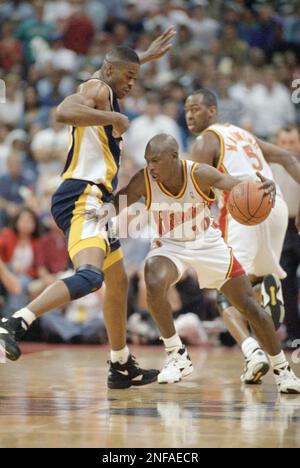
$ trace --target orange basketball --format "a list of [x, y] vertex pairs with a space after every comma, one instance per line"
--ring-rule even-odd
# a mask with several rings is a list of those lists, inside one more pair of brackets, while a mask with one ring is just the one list
[[260, 189], [262, 182], [258, 181], [246, 181], [237, 185], [231, 190], [228, 202], [229, 211], [233, 218], [241, 224], [250, 226], [259, 224], [267, 218], [272, 208], [271, 197], [270, 195], [266, 195], [264, 191]]

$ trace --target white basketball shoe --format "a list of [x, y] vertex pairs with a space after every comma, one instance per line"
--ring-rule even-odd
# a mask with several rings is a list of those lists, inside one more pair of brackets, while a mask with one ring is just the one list
[[161, 371], [158, 375], [157, 379], [158, 383], [173, 383], [178, 382], [184, 377], [192, 373], [193, 371], [193, 366], [190, 358], [188, 354], [185, 345], [183, 347], [167, 353], [166, 363]]
[[251, 354], [249, 358], [245, 359], [245, 365], [244, 372], [241, 377], [241, 381], [247, 384], [260, 384], [263, 376], [269, 371], [270, 365], [267, 357], [265, 353], [259, 348]]
[[291, 368], [287, 365], [281, 369], [275, 368], [273, 370], [275, 379], [279, 392], [285, 394], [300, 394], [300, 379], [296, 376]]

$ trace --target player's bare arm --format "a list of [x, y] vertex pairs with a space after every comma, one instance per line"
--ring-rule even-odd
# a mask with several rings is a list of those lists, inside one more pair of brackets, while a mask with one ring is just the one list
[[213, 132], [209, 131], [199, 137], [192, 147], [191, 160], [195, 161], [199, 163], [204, 163], [214, 167], [218, 167], [217, 166], [220, 154], [220, 144], [218, 138]]
[[151, 61], [156, 60], [160, 58], [166, 54], [171, 48], [173, 44], [170, 44], [170, 40], [176, 35], [176, 31], [172, 25], [164, 33], [159, 36], [153, 41], [145, 52], [139, 53], [139, 57], [141, 65]]
[[113, 217], [118, 215], [123, 207], [124, 207], [124, 203], [121, 204], [120, 201], [125, 198], [125, 206], [128, 207], [133, 204], [140, 200], [141, 197], [146, 197], [146, 188], [144, 176], [144, 170], [140, 170], [133, 176], [128, 185], [123, 188], [118, 192], [116, 194], [112, 203], [104, 204], [99, 207], [99, 209], [86, 210], [83, 213], [87, 219], [94, 219], [104, 225], [108, 222], [109, 219]]
[[284, 167], [284, 168], [295, 181], [300, 184], [300, 164], [298, 158], [292, 154], [288, 151], [278, 147], [270, 143], [264, 141], [257, 138], [258, 145], [259, 145], [262, 151], [264, 156], [268, 163], [274, 163], [279, 164]]
[[[206, 164], [199, 164], [194, 173], [195, 178], [197, 183], [202, 191], [208, 195], [212, 187], [223, 191], [230, 191], [237, 185], [243, 181], [236, 177], [234, 177], [228, 174], [224, 174], [220, 172], [216, 169]], [[257, 171], [257, 175], [262, 183], [261, 189], [264, 190], [265, 194], [271, 196], [272, 203], [274, 203], [276, 192], [276, 187], [275, 183], [271, 180], [266, 178]]]
[[65, 98], [63, 102], [58, 107], [56, 113], [57, 121], [70, 125], [83, 127], [90, 126], [100, 126], [113, 125], [115, 132], [119, 135], [123, 134], [128, 128], [129, 122], [127, 117], [117, 112], [113, 112], [110, 110], [109, 99], [109, 89], [104, 83], [97, 80], [91, 80], [80, 85], [78, 92]]
[[120, 202], [121, 196], [126, 197], [126, 201], [127, 207], [139, 201], [141, 197], [146, 197], [146, 188], [144, 174], [144, 170], [142, 169], [136, 173], [132, 178], [126, 187], [122, 188], [115, 196], [114, 203], [116, 207], [117, 213], [118, 215], [120, 211]]

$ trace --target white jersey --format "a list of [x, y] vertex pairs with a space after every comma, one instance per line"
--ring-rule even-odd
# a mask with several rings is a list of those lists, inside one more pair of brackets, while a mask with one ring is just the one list
[[[105, 126], [70, 127], [70, 144], [66, 164], [62, 175], [63, 179], [77, 179], [92, 182], [98, 185], [102, 184], [109, 193], [113, 192], [117, 186], [117, 177], [120, 163], [121, 151], [121, 138], [114, 138], [112, 134], [112, 125]], [[119, 112], [119, 108], [117, 100], [109, 86], [107, 85], [110, 95], [110, 103], [111, 111]]]
[[[194, 172], [199, 163], [186, 160], [182, 160], [182, 164], [184, 180], [183, 185], [180, 191], [177, 195], [173, 195], [164, 187], [162, 183], [156, 182], [152, 179], [146, 167], [144, 171], [147, 193], [147, 207], [150, 211], [150, 221], [156, 238], [162, 239], [168, 242], [182, 243], [200, 241], [203, 239], [203, 234], [209, 235], [211, 222], [212, 222], [209, 208], [209, 204], [215, 200], [215, 196], [213, 192], [208, 196], [202, 192], [195, 179]], [[199, 243], [195, 243], [195, 248], [199, 247]]]
[[239, 127], [229, 124], [213, 124], [204, 131], [202, 135], [209, 131], [212, 132], [218, 136], [220, 143], [220, 155], [217, 167], [220, 171], [229, 173], [232, 176], [242, 179], [248, 179], [251, 177], [257, 179], [256, 172], [258, 171], [265, 177], [269, 179], [274, 180], [273, 174], [269, 165], [266, 161], [260, 148], [254, 136], [247, 131]]
[[154, 181], [145, 168], [145, 176], [147, 192], [147, 207], [150, 211], [151, 224], [156, 234], [150, 251], [147, 256], [146, 261], [153, 258], [160, 257], [166, 258], [176, 266], [177, 274], [176, 283], [187, 269], [191, 268], [195, 270], [201, 288], [221, 289], [225, 282], [234, 277], [244, 274], [244, 270], [233, 254], [233, 250], [225, 243], [220, 231], [214, 223], [210, 215], [209, 205], [214, 199], [214, 193], [207, 197], [196, 183], [194, 172], [198, 164], [191, 161], [182, 160], [184, 183], [179, 193], [175, 196], [168, 192], [163, 185]]
[[[280, 258], [287, 225], [287, 207], [283, 199], [279, 186], [277, 184], [277, 193], [275, 205], [267, 219], [262, 223], [255, 226], [243, 226], [233, 219], [228, 210], [228, 204], [229, 192], [221, 192], [219, 199], [219, 224], [224, 240], [232, 247], [237, 258], [247, 272], [259, 277], [272, 273], [277, 275], [281, 278], [285, 278], [285, 273], [280, 264]], [[218, 137], [220, 142], [220, 156], [216, 166], [219, 171], [224, 172], [241, 179], [257, 179], [256, 172], [258, 171], [268, 179], [274, 180], [271, 169], [265, 159], [261, 150], [252, 134], [238, 127], [228, 124], [214, 124], [207, 128], [202, 134], [208, 131], [215, 133]]]

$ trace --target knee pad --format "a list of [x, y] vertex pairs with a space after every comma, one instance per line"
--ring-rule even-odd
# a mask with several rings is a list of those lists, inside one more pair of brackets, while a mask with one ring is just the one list
[[225, 310], [232, 306], [232, 305], [228, 299], [227, 299], [223, 293], [219, 292], [218, 291], [217, 300], [217, 306], [220, 314], [222, 315]]
[[101, 288], [104, 280], [104, 275], [102, 271], [92, 265], [83, 265], [77, 269], [75, 274], [73, 276], [63, 279], [69, 291], [71, 299], [74, 300], [87, 295]]

